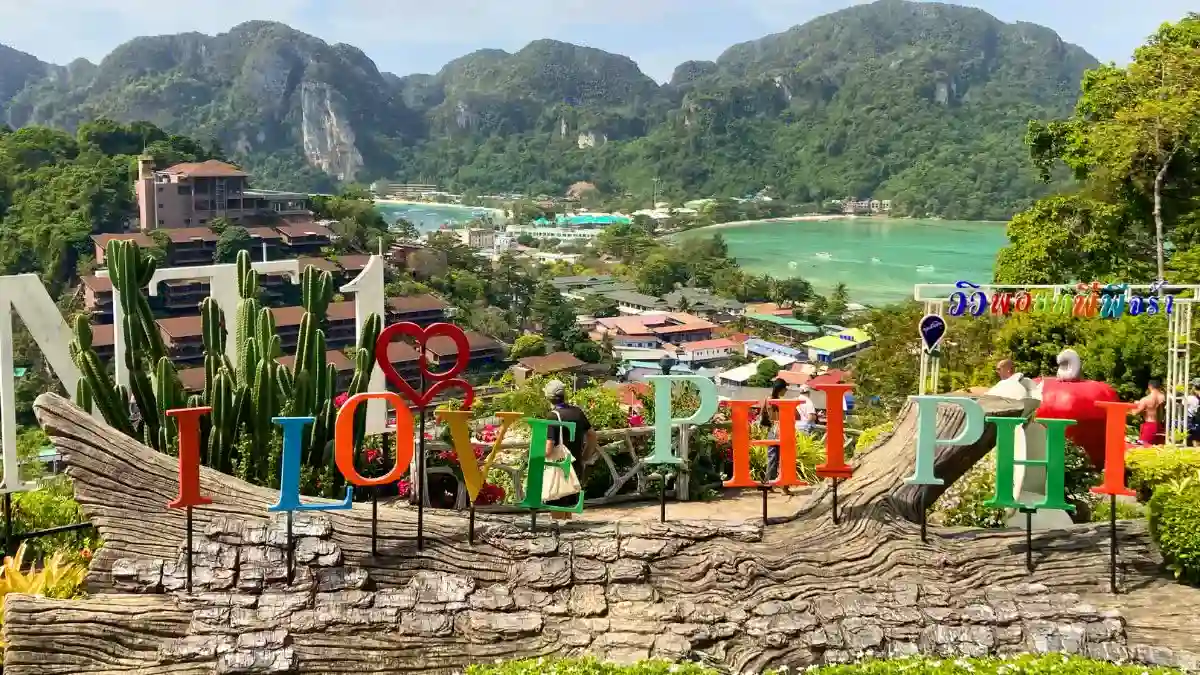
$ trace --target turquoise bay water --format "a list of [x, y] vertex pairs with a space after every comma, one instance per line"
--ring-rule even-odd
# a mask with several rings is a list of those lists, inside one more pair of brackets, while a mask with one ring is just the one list
[[[725, 238], [731, 254], [746, 271], [780, 277], [799, 275], [809, 280], [821, 292], [828, 292], [837, 282], [846, 283], [855, 302], [878, 304], [911, 298], [914, 283], [953, 283], [963, 279], [986, 284], [991, 278], [996, 252], [1007, 243], [1004, 223], [872, 218], [819, 221], [761, 222], [734, 226], [705, 228], [684, 233], [680, 237], [710, 236], [718, 232]], [[463, 224], [486, 210], [470, 207], [436, 204], [380, 204], [376, 206], [390, 223], [403, 216], [425, 231], [434, 230], [445, 224]]]
[[491, 210], [467, 206], [440, 204], [401, 204], [377, 203], [376, 207], [389, 223], [394, 223], [397, 219], [402, 217], [412, 222], [422, 231], [436, 230], [445, 224], [454, 225], [465, 223], [481, 215], [494, 214]]
[[812, 282], [819, 292], [827, 292], [838, 282], [847, 284], [852, 301], [870, 304], [878, 304], [911, 298], [913, 285], [919, 283], [953, 283], [963, 279], [985, 284], [991, 280], [995, 255], [1006, 243], [1005, 224], [931, 220], [870, 218], [857, 218], [822, 221], [762, 222], [735, 226], [707, 228], [684, 233], [684, 237], [707, 236], [719, 232], [728, 244], [729, 252], [746, 271], [780, 277], [799, 275]]

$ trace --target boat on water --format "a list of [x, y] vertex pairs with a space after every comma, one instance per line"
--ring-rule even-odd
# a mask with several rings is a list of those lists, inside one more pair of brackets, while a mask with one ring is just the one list
[[918, 273], [931, 273], [937, 270], [933, 265], [920, 265], [915, 268]]
[[829, 260], [833, 258], [832, 254], [828, 252], [818, 252], [814, 254], [814, 257], [825, 260]]
[[876, 257], [871, 257], [870, 262], [873, 263], [879, 263], [881, 262], [880, 258]]

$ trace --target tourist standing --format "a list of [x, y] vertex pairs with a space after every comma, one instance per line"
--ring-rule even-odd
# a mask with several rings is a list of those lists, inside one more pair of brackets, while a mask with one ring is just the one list
[[1142, 398], [1130, 414], [1143, 416], [1143, 421], [1140, 427], [1139, 440], [1143, 445], [1156, 445], [1165, 443], [1165, 430], [1161, 418], [1162, 409], [1165, 403], [1165, 396], [1161, 389], [1161, 382], [1153, 378], [1148, 384], [1146, 396]]
[[[574, 423], [575, 431], [573, 435], [569, 433], [563, 435], [563, 427], [555, 425], [548, 427], [546, 450], [548, 454], [561, 443], [569, 450], [572, 456], [572, 467], [582, 489], [586, 484], [584, 479], [585, 469], [584, 447], [596, 446], [596, 433], [582, 408], [566, 402], [566, 386], [560, 380], [552, 380], [544, 386], [544, 393], [552, 407], [551, 414], [547, 419]], [[549, 506], [574, 506], [578, 500], [577, 494], [562, 497], [546, 502]], [[564, 512], [552, 512], [554, 519], [569, 519], [572, 514]]]
[[[782, 399], [786, 393], [788, 385], [783, 379], [775, 379], [769, 397], [762, 402], [762, 423], [769, 428], [768, 439], [776, 441], [780, 440], [780, 425], [779, 408], [768, 404], [770, 400]], [[767, 447], [767, 457], [766, 482], [773, 482], [779, 478], [781, 450], [778, 443]], [[790, 495], [790, 488], [784, 486], [783, 492]], [[795, 420], [787, 420], [788, 424], [795, 424]]]
[[1186, 415], [1187, 445], [1194, 447], [1200, 446], [1200, 379], [1193, 379], [1191, 383], [1192, 390], [1186, 399]]

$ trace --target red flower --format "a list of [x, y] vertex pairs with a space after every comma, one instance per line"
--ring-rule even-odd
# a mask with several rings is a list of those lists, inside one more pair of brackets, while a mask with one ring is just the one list
[[91, 560], [93, 555], [90, 548], [84, 547], [80, 552], [81, 557], [86, 560]]
[[481, 488], [475, 500], [475, 506], [483, 506], [495, 504], [503, 501], [506, 495], [505, 490], [500, 486], [488, 483], [485, 483]]
[[372, 448], [367, 448], [365, 453], [367, 461], [370, 463], [374, 463], [380, 458], [382, 454], [380, 450]]
[[406, 497], [410, 495], [412, 487], [412, 485], [410, 481], [406, 479], [402, 479], [397, 482], [398, 496], [402, 497]]
[[335, 408], [341, 408], [345, 403], [349, 397], [348, 393], [341, 393], [335, 397], [333, 401]]

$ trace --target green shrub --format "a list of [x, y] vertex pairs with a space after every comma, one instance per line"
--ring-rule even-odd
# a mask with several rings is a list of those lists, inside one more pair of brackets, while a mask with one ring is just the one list
[[[1116, 515], [1118, 520], [1131, 520], [1143, 518], [1145, 515], [1145, 510], [1142, 505], [1123, 501], [1117, 501]], [[1108, 522], [1110, 518], [1111, 504], [1109, 498], [1102, 498], [1097, 503], [1091, 515], [1091, 522]]]
[[[809, 675], [1165, 675], [1182, 672], [1175, 669], [1113, 664], [1060, 654], [1025, 655], [1007, 659], [958, 659], [948, 660], [920, 657], [827, 666], [798, 670]], [[587, 659], [548, 660], [539, 659], [488, 665], [474, 665], [467, 668], [466, 675], [718, 675], [721, 671], [690, 663], [672, 663], [664, 661], [644, 661], [624, 666]], [[779, 675], [787, 670], [765, 671], [763, 675]]]
[[935, 502], [929, 516], [930, 523], [948, 526], [988, 528], [999, 528], [1005, 525], [1005, 510], [986, 507], [984, 503], [993, 497], [995, 492], [995, 463], [994, 453], [989, 453], [948, 488]]
[[856, 441], [854, 448], [854, 453], [857, 454], [869, 448], [882, 436], [893, 431], [894, 427], [894, 422], [889, 421], [867, 428], [861, 433]]
[[1129, 473], [1128, 486], [1138, 494], [1140, 501], [1148, 501], [1157, 486], [1194, 475], [1200, 468], [1200, 450], [1189, 448], [1161, 446], [1130, 450], [1126, 455], [1126, 465]]
[[1155, 490], [1149, 504], [1149, 526], [1152, 537], [1164, 559], [1177, 578], [1189, 583], [1200, 582], [1200, 473], [1192, 476], [1160, 485]]

